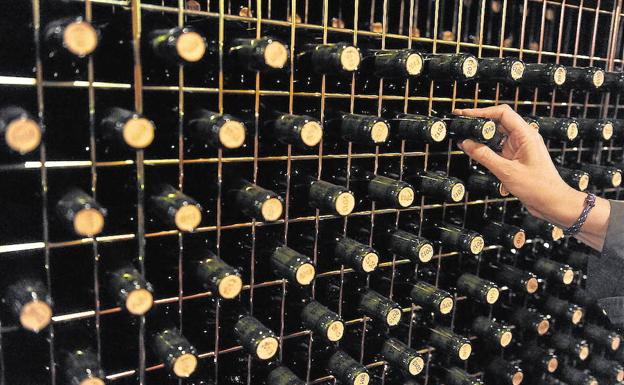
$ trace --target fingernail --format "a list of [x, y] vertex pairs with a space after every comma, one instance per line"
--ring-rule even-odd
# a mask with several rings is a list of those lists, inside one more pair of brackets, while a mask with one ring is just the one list
[[461, 142], [457, 142], [457, 147], [461, 149], [463, 152], [463, 141]]

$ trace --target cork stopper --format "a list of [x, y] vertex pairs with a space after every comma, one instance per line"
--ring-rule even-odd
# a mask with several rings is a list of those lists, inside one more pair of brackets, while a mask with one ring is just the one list
[[266, 221], [276, 221], [282, 216], [283, 208], [282, 202], [277, 198], [270, 198], [262, 204], [261, 211], [262, 218]]
[[410, 31], [410, 37], [413, 38], [418, 38], [421, 36], [419, 27], [413, 26]]
[[375, 33], [379, 33], [379, 34], [383, 32], [383, 23], [379, 22], [373, 22], [370, 26], [370, 31]]
[[614, 336], [611, 341], [610, 346], [611, 350], [615, 351], [619, 349], [621, 342], [621, 337], [619, 336]]
[[187, 378], [191, 376], [194, 372], [197, 366], [197, 358], [194, 354], [186, 353], [175, 359], [173, 366], [173, 371], [177, 377], [183, 378]]
[[370, 377], [368, 373], [364, 372], [359, 374], [355, 377], [355, 378], [352, 385], [368, 385], [370, 381]]
[[259, 359], [263, 360], [267, 360], [275, 356], [277, 352], [279, 345], [278, 340], [274, 337], [268, 337], [261, 340], [258, 344], [256, 348], [256, 354]]
[[446, 137], [447, 133], [447, 129], [446, 124], [442, 121], [437, 121], [432, 124], [430, 131], [430, 134], [433, 141], [438, 143], [443, 141]]
[[550, 324], [548, 320], [543, 320], [539, 322], [537, 326], [537, 332], [539, 336], [543, 335], [547, 333], [550, 327]]
[[464, 61], [462, 65], [462, 71], [463, 75], [467, 78], [471, 78], [475, 76], [477, 72], [478, 66], [478, 62], [476, 58], [475, 57], [469, 56]]
[[532, 42], [530, 42], [528, 46], [529, 50], [536, 51], [540, 50], [539, 49], [539, 43], [534, 41]]
[[378, 254], [374, 253], [370, 252], [372, 253], [367, 253], [364, 257], [362, 261], [362, 268], [364, 272], [369, 273], [373, 271], [377, 268], [379, 262], [379, 258]]
[[360, 53], [357, 48], [352, 46], [348, 46], [343, 49], [340, 55], [340, 62], [343, 70], [348, 72], [352, 72], [358, 69], [361, 59]]
[[[295, 23], [301, 23], [302, 21], [302, 19], [300, 15], [299, 14], [295, 14]], [[288, 22], [290, 22], [292, 21], [292, 17], [291, 14], [288, 14], [287, 19]]]
[[465, 343], [461, 345], [461, 346], [458, 353], [460, 360], [467, 360], [470, 356], [472, 351], [472, 347], [470, 343]]
[[588, 346], [583, 345], [579, 350], [579, 351], [578, 355], [580, 360], [586, 360], [589, 355], [589, 350]]
[[620, 171], [618, 171], [614, 173], [611, 180], [612, 184], [613, 187], [617, 187], [621, 185], [622, 179], [622, 175]]
[[398, 308], [394, 308], [389, 311], [386, 316], [386, 322], [388, 326], [394, 326], [398, 325], [401, 319], [402, 315], [402, 311]]
[[486, 296], [486, 302], [491, 305], [497, 302], [499, 297], [500, 293], [499, 289], [495, 288], [491, 288], [487, 291]]
[[285, 45], [278, 41], [272, 41], [265, 47], [264, 56], [265, 62], [268, 67], [275, 69], [282, 69], [286, 64], [288, 60], [288, 51]]
[[582, 319], [584, 314], [583, 315], [583, 311], [579, 309], [578, 309], [574, 311], [571, 318], [571, 322], [575, 325], [581, 322]]
[[92, 377], [85, 379], [80, 382], [79, 385], [105, 385], [104, 381], [102, 379], [95, 377]]
[[526, 241], [526, 233], [522, 230], [514, 234], [513, 240], [513, 244], [515, 248], [519, 249], [523, 247]]
[[465, 186], [461, 183], [457, 183], [451, 187], [451, 200], [454, 202], [458, 202], [462, 200], [463, 200], [465, 193]]
[[218, 290], [219, 296], [225, 299], [232, 299], [239, 295], [242, 289], [243, 284], [240, 276], [234, 275], [229, 275], [224, 277], [219, 281], [218, 286]]
[[342, 339], [344, 332], [345, 327], [343, 322], [341, 321], [334, 321], [332, 322], [331, 322], [327, 330], [327, 339], [332, 342], [336, 342]]
[[297, 270], [295, 275], [297, 283], [301, 285], [309, 285], [314, 279], [316, 273], [314, 265], [309, 263], [305, 263], [300, 266]]
[[[490, 6], [493, 13], [500, 13], [502, 9], [502, 5], [500, 1], [499, 0], [495, 0], [491, 2]], [[516, 385], [515, 383], [514, 385]]]
[[388, 138], [389, 134], [389, 127], [384, 121], [379, 121], [375, 123], [371, 129], [371, 138], [373, 142], [377, 144], [386, 142]]
[[563, 67], [557, 67], [555, 71], [553, 76], [555, 84], [559, 86], [563, 85], [564, 84], [566, 80], [567, 70]]
[[202, 218], [202, 214], [200, 209], [195, 205], [185, 205], [178, 209], [175, 215], [175, 222], [176, 226], [180, 231], [184, 231], [189, 232], [194, 231], [198, 227], [200, 223]]
[[320, 142], [323, 136], [323, 128], [318, 122], [314, 121], [309, 121], [304, 124], [301, 129], [300, 134], [301, 139], [303, 143], [307, 146], [312, 147], [317, 146]]
[[452, 298], [448, 297], [446, 297], [440, 301], [439, 310], [441, 314], [449, 314], [452, 310], [454, 306], [454, 302]]
[[206, 49], [206, 45], [204, 40], [201, 35], [194, 31], [190, 31], [180, 35], [176, 42], [176, 50], [180, 58], [188, 62], [196, 62], [202, 59], [205, 53]]
[[9, 148], [10, 148], [14, 151], [24, 154], [34, 150], [41, 144], [42, 133], [38, 124], [30, 118], [21, 118], [12, 121], [7, 127], [5, 134], [5, 141]]
[[555, 225], [551, 233], [553, 241], [557, 241], [564, 237], [564, 234], [562, 229]]
[[414, 202], [415, 193], [412, 187], [405, 187], [400, 190], [398, 196], [398, 201], [399, 205], [403, 208], [408, 207]]
[[549, 373], [553, 373], [557, 370], [558, 366], [558, 362], [557, 358], [553, 357], [549, 359], [547, 365], [547, 370]]
[[335, 203], [335, 209], [338, 214], [342, 216], [346, 216], [352, 212], [355, 206], [355, 199], [353, 193], [346, 191], [348, 192], [343, 192], [339, 194], [336, 198]]
[[609, 140], [612, 138], [614, 130], [613, 124], [610, 122], [608, 122], [604, 124], [601, 134], [604, 141]]
[[332, 18], [330, 24], [332, 28], [344, 29], [345, 28], [345, 24], [343, 20], [339, 18]]
[[63, 43], [66, 49], [76, 56], [83, 57], [92, 53], [93, 53], [97, 46], [98, 42], [98, 35], [96, 30], [90, 23], [83, 21], [79, 21], [68, 24], [63, 33]]
[[199, 2], [195, 0], [187, 0], [185, 6], [187, 10], [194, 11], [201, 11], [201, 6]]
[[505, 331], [501, 336], [500, 340], [500, 344], [503, 348], [504, 347], [508, 346], [511, 342], [513, 338], [513, 334], [509, 331]]
[[602, 86], [604, 82], [604, 71], [600, 70], [596, 70], [598, 71], [595, 71], [592, 77], [592, 82], [595, 87], [598, 88]]
[[520, 385], [522, 382], [524, 377], [522, 372], [516, 372], [512, 377], [512, 384], [515, 385]]
[[589, 176], [588, 174], [584, 174], [579, 178], [578, 187], [580, 191], [584, 191], [588, 188], [589, 182]]
[[154, 133], [155, 129], [153, 123], [148, 119], [141, 117], [133, 117], [124, 124], [122, 131], [122, 135], [125, 143], [129, 146], [136, 149], [143, 149], [149, 146], [153, 141], [155, 135]]
[[145, 289], [138, 289], [132, 291], [129, 293], [125, 303], [125, 307], [129, 313], [138, 316], [143, 315], [152, 308], [153, 302], [153, 296], [151, 292]]
[[408, 55], [406, 62], [406, 70], [409, 75], [414, 76], [421, 74], [423, 67], [423, 60], [421, 55], [416, 53], [411, 53], [413, 54]]
[[528, 294], [532, 294], [536, 292], [539, 287], [539, 284], [537, 279], [533, 277], [529, 279], [526, 284], [526, 291]]
[[483, 249], [485, 245], [484, 239], [480, 236], [475, 236], [470, 242], [470, 249], [471, 253], [476, 254], [480, 253]]
[[483, 139], [488, 140], [492, 139], [494, 136], [496, 132], [496, 126], [495, 122], [491, 121], [486, 121], [488, 122], [485, 122], [481, 130]]
[[433, 258], [434, 250], [432, 245], [430, 244], [426, 244], [420, 248], [418, 253], [418, 257], [420, 262], [425, 263], [429, 262]]
[[253, 13], [250, 8], [245, 6], [241, 6], [239, 10], [238, 15], [242, 17], [246, 17], [250, 18], [253, 17]]
[[596, 380], [591, 380], [588, 385], [599, 385], [598, 381]]
[[451, 31], [445, 30], [447, 31], [443, 31], [441, 36], [442, 40], [447, 41], [455, 41], [455, 34]]
[[220, 144], [225, 148], [230, 149], [235, 149], [240, 147], [244, 144], [246, 137], [246, 132], [245, 127], [243, 123], [238, 121], [229, 120], [220, 127], [218, 135]]
[[574, 271], [570, 269], [568, 269], [563, 273], [562, 282], [566, 285], [568, 285], [572, 283], [574, 278]]
[[104, 222], [104, 217], [101, 212], [94, 208], [86, 208], [82, 209], [75, 214], [73, 222], [73, 226], [76, 233], [81, 236], [90, 237], [97, 235], [103, 230]]
[[520, 61], [514, 61], [511, 66], [511, 71], [510, 73], [513, 80], [518, 80], [522, 78], [524, 73], [525, 67], [524, 63]]
[[501, 182], [499, 185], [499, 193], [501, 197], [506, 197], [510, 195], [510, 191], [506, 189], [506, 188]]
[[425, 363], [422, 357], [416, 357], [412, 359], [411, 359], [409, 363], [408, 368], [409, 373], [413, 376], [415, 376], [421, 373], [424, 368]]
[[571, 141], [577, 138], [578, 134], [578, 124], [574, 122], [573, 122], [569, 124], [566, 131], [567, 138]]
[[52, 310], [49, 304], [40, 300], [34, 300], [25, 304], [21, 309], [19, 319], [22, 327], [33, 332], [37, 332], [47, 327], [51, 320], [52, 316]]

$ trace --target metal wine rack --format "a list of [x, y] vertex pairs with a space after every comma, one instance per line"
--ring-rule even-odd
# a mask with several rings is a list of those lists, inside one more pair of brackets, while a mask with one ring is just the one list
[[[299, 111], [304, 104], [318, 109], [323, 117], [327, 105], [378, 114], [385, 108], [425, 114], [443, 114], [457, 108], [482, 107], [506, 103], [525, 115], [621, 118], [620, 95], [544, 89], [511, 89], [496, 85], [444, 83], [418, 80], [419, 87], [406, 86], [402, 94], [382, 93], [358, 94], [359, 75], [354, 75], [342, 89], [322, 78], [320, 88], [312, 92], [297, 90], [294, 75], [278, 87], [263, 88], [262, 74], [255, 74], [254, 88], [228, 89], [224, 81], [223, 43], [229, 39], [228, 24], [245, 22], [256, 29], [257, 37], [279, 28], [289, 34], [290, 66], [296, 68], [300, 32], [328, 42], [363, 42], [382, 48], [417, 48], [425, 52], [470, 52], [479, 57], [517, 57], [528, 63], [544, 62], [578, 66], [595, 66], [610, 71], [621, 71], [624, 60], [622, 0], [519, 1], [453, 0], [93, 0], [71, 1], [34, 0], [17, 2], [1, 0], [0, 57], [12, 59], [0, 64], [0, 106], [20, 103], [35, 115], [47, 133], [39, 150], [33, 155], [0, 163], [0, 206], [7, 208], [0, 235], [0, 260], [4, 265], [23, 260], [44, 271], [55, 308], [52, 325], [35, 337], [5, 319], [0, 320], [0, 384], [17, 384], [26, 377], [39, 384], [62, 384], [56, 351], [59, 326], [86, 321], [93, 325], [97, 350], [110, 384], [167, 383], [164, 364], [147, 360], [144, 319], [116, 335], [110, 331], [127, 322], [119, 307], [102, 306], [103, 289], [98, 268], [109, 252], [137, 255], [141, 271], [152, 281], [157, 267], [169, 268], [178, 293], [156, 297], [156, 305], [177, 304], [179, 322], [184, 333], [186, 305], [211, 297], [211, 292], [185, 292], [183, 265], [188, 238], [212, 240], [221, 256], [228, 254], [227, 232], [249, 234], [253, 246], [247, 255], [249, 266], [255, 266], [256, 234], [264, 227], [280, 228], [286, 243], [291, 232], [308, 231], [318, 240], [319, 229], [325, 222], [343, 220], [331, 215], [293, 216], [287, 189], [284, 218], [275, 222], [222, 223], [221, 195], [205, 208], [212, 219], [188, 235], [169, 228], [150, 231], [145, 221], [145, 184], [149, 184], [149, 173], [162, 172], [175, 175], [174, 182], [182, 191], [199, 182], [220, 187], [232, 163], [246, 168], [257, 181], [264, 173], [281, 170], [288, 176], [295, 162], [314, 162], [320, 175], [360, 159], [370, 160], [373, 172], [391, 163], [426, 169], [433, 163], [455, 176], [471, 162], [451, 139], [438, 146], [403, 142], [390, 148], [382, 146], [365, 149], [349, 144], [343, 152], [324, 151], [322, 143], [317, 152], [301, 153], [289, 146], [282, 153], [261, 152], [259, 111], [262, 100], [280, 100], [290, 113]], [[219, 43], [218, 76], [210, 87], [198, 85], [186, 76], [188, 70], [181, 65], [165, 85], [146, 82], [141, 48], [142, 20], [149, 14], [171, 15], [181, 27], [190, 21], [208, 19], [217, 26], [218, 35], [206, 37]], [[73, 74], [59, 74], [46, 68], [40, 31], [51, 3], [76, 11], [94, 24], [115, 14], [123, 20], [132, 44], [118, 50], [100, 50]], [[49, 197], [63, 182], [84, 181], [85, 189], [99, 199], [123, 202], [130, 217], [106, 228], [102, 236], [79, 239], [57, 234], [49, 220], [54, 214]], [[253, 142], [241, 153], [218, 150], [196, 157], [187, 156], [183, 121], [186, 111], [200, 104], [215, 111], [236, 113], [230, 109], [245, 106], [256, 113], [255, 125], [248, 130]], [[118, 155], [100, 152], [95, 115], [99, 109], [121, 103], [156, 120], [158, 151], [149, 149]], [[516, 198], [472, 199], [469, 194], [460, 203], [439, 203], [420, 196], [412, 207], [401, 209], [376, 208], [371, 201], [344, 219], [344, 227], [363, 226], [375, 232], [375, 219], [381, 216], [396, 218], [407, 213], [419, 213], [421, 220], [434, 211], [445, 217], [450, 210], [469, 222], [469, 214], [483, 211], [492, 204], [515, 212], [521, 208]], [[572, 147], [548, 142], [550, 152], [560, 161], [608, 162], [624, 155], [621, 137], [605, 143], [582, 141]], [[243, 352], [233, 341], [217, 341], [199, 354], [203, 370], [218, 381], [234, 355]], [[285, 307], [288, 287], [286, 280], [256, 280], [252, 267], [251, 279], [245, 283], [243, 291], [253, 313], [256, 299], [276, 290], [281, 293], [280, 315]], [[288, 334], [281, 316], [280, 354], [287, 355], [291, 345], [312, 340], [311, 333], [302, 327]], [[117, 56], [129, 64], [120, 81], [99, 75], [105, 56]], [[460, 258], [457, 252], [437, 248], [432, 263], [438, 274], [455, 265]], [[410, 262], [382, 251], [380, 273], [393, 277], [395, 269]], [[428, 375], [433, 348], [423, 344], [414, 347], [427, 357], [420, 384], [440, 383], [437, 377]], [[330, 276], [342, 279], [353, 271], [345, 266], [339, 270], [318, 272], [317, 285]], [[308, 384], [334, 384], [333, 376], [312, 377], [308, 359]], [[383, 381], [384, 361], [362, 362]], [[348, 328], [365, 328], [368, 319], [347, 319]], [[620, 187], [597, 192], [610, 198], [620, 198]], [[417, 318], [420, 308], [404, 308], [405, 317]], [[501, 247], [490, 244], [483, 253], [499, 254]], [[457, 309], [449, 321], [451, 328], [461, 315]], [[87, 293], [90, 300], [77, 302], [73, 298]], [[465, 298], [456, 296], [460, 310]], [[127, 189], [114, 189], [112, 185], [126, 185]], [[482, 372], [466, 367], [474, 376]], [[248, 373], [256, 368], [250, 363]]]

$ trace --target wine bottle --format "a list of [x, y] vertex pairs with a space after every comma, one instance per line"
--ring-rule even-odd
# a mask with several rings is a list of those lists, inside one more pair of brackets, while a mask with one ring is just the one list
[[582, 361], [586, 360], [588, 357], [590, 352], [589, 345], [584, 340], [578, 339], [570, 335], [559, 332], [556, 332], [550, 336], [550, 343], [556, 350], [570, 354], [576, 358]]
[[370, 380], [370, 375], [367, 370], [367, 368], [355, 360], [345, 352], [341, 350], [336, 350], [329, 358], [327, 362], [327, 368], [330, 374], [334, 376], [339, 382], [349, 385], [368, 385]]
[[518, 83], [524, 75], [525, 67], [524, 62], [516, 58], [508, 57], [499, 58], [495, 57], [489, 57], [485, 58], [479, 58], [478, 70], [477, 75], [479, 82], [500, 82], [509, 85], [514, 85]]
[[345, 327], [344, 322], [339, 315], [329, 309], [317, 301], [313, 300], [307, 300], [301, 310], [300, 315], [303, 325], [307, 328], [313, 331], [316, 335], [320, 336], [330, 342], [338, 342], [343, 338]]
[[482, 195], [486, 195], [497, 198], [510, 196], [510, 193], [494, 175], [480, 170], [472, 170], [472, 172], [468, 178], [466, 185], [467, 189], [470, 193], [474, 193]]
[[486, 374], [495, 384], [520, 385], [524, 379], [524, 373], [520, 367], [500, 357], [495, 357], [486, 365]]
[[143, 315], [151, 309], [154, 301], [153, 296], [153, 287], [135, 267], [130, 264], [127, 264], [107, 273], [108, 281], [108, 289], [112, 297], [116, 299], [118, 305], [123, 309], [132, 315], [138, 316]]
[[543, 300], [543, 310], [556, 318], [569, 322], [573, 325], [577, 325], [582, 321], [584, 314], [583, 309], [579, 306], [550, 295]]
[[612, 121], [607, 119], [577, 119], [579, 126], [579, 131], [582, 138], [587, 139], [597, 140], [604, 141], [609, 141], [613, 137], [614, 131], [614, 125]]
[[540, 347], [536, 343], [532, 343], [527, 346], [523, 346], [520, 351], [522, 360], [523, 363], [532, 370], [539, 373], [540, 372], [552, 373], [556, 372], [559, 365], [559, 361], [557, 356], [554, 353]]
[[441, 143], [447, 136], [447, 127], [445, 121], [439, 118], [431, 116], [402, 113], [395, 113], [390, 118], [390, 122], [393, 130], [398, 138], [410, 141], [429, 143]]
[[323, 128], [320, 121], [310, 116], [285, 113], [275, 110], [265, 114], [270, 116], [266, 123], [277, 140], [285, 144], [290, 144], [302, 149], [308, 149], [318, 146], [323, 137]]
[[169, 315], [169, 308], [164, 308], [148, 313], [147, 324], [147, 334], [150, 347], [156, 356], [164, 363], [166, 368], [175, 376], [179, 378], [188, 378], [196, 371], [198, 363], [197, 351], [181, 333], [179, 329], [168, 319]]
[[91, 54], [95, 51], [98, 45], [99, 37], [99, 32], [92, 24], [88, 22], [81, 16], [63, 18], [52, 21], [44, 27], [42, 35], [49, 52], [49, 56], [63, 55], [67, 55], [79, 58], [82, 58]]
[[193, 199], [168, 184], [159, 184], [150, 189], [151, 193], [150, 200], [152, 210], [157, 217], [164, 222], [171, 226], [175, 226], [179, 231], [192, 232], [201, 224], [203, 208]]
[[477, 316], [472, 323], [472, 331], [478, 336], [484, 339], [488, 344], [490, 343], [495, 346], [506, 347], [512, 342], [513, 336], [511, 328], [507, 326], [483, 316]]
[[557, 170], [562, 178], [566, 183], [572, 187], [581, 191], [585, 191], [589, 184], [590, 178], [588, 173], [584, 171], [580, 170], [566, 168], [557, 166]]
[[230, 186], [226, 190], [231, 195], [233, 202], [233, 206], [238, 208], [242, 213], [257, 220], [269, 221], [269, 222], [278, 220], [283, 215], [283, 202], [282, 198], [272, 191], [265, 189], [246, 180], [242, 179], [238, 179]]
[[252, 316], [248, 315], [246, 311], [241, 311], [237, 314], [229, 315], [228, 320], [234, 321], [233, 328], [234, 334], [237, 341], [245, 350], [249, 354], [255, 358], [264, 361], [272, 359], [277, 354], [279, 346], [278, 340], [274, 332], [262, 324], [259, 320]]
[[500, 294], [500, 290], [495, 283], [484, 279], [470, 273], [464, 273], [457, 279], [457, 286], [458, 290], [478, 302], [491, 305], [495, 304], [498, 300]]
[[481, 231], [485, 240], [490, 244], [499, 244], [508, 249], [521, 249], [524, 245], [526, 241], [526, 232], [521, 228], [510, 224], [494, 221], [488, 221]]
[[477, 59], [474, 55], [466, 53], [450, 54], [435, 54], [431, 53], [426, 55], [424, 60], [425, 66], [425, 72], [430, 79], [440, 81], [458, 81], [462, 82], [473, 79], [477, 73], [479, 64]]
[[604, 72], [604, 80], [601, 90], [610, 92], [618, 93], [624, 90], [624, 72]]
[[326, 120], [328, 129], [331, 132], [338, 133], [342, 140], [363, 144], [374, 145], [382, 144], [388, 140], [390, 131], [389, 124], [386, 120], [380, 117], [370, 115], [358, 114], [346, 112], [328, 111]]
[[543, 137], [554, 140], [558, 140], [566, 142], [572, 142], [578, 137], [579, 131], [579, 125], [577, 120], [572, 118], [560, 118], [542, 117], [532, 116], [527, 120], [526, 118], [527, 123], [533, 122], [538, 126], [539, 132]]
[[576, 368], [572, 367], [568, 365], [563, 365], [559, 371], [559, 377], [566, 383], [570, 385], [598, 385], [598, 380], [590, 374]]
[[387, 176], [376, 174], [356, 165], [352, 167], [351, 179], [354, 189], [358, 190], [357, 187], [361, 185], [361, 190], [364, 190], [369, 198], [382, 204], [397, 208], [403, 208], [408, 207], [413, 203], [415, 193], [413, 188], [409, 183], [399, 180], [397, 175], [391, 174]]
[[598, 89], [603, 85], [605, 78], [605, 71], [596, 67], [578, 67], [566, 66], [566, 86], [579, 90], [588, 91], [593, 91]]
[[291, 283], [296, 285], [307, 286], [313, 281], [316, 275], [316, 270], [314, 265], [310, 258], [296, 251], [289, 247], [283, 245], [276, 248], [271, 255], [270, 263], [273, 270], [276, 275], [287, 280]]
[[544, 220], [535, 217], [527, 213], [523, 218], [521, 227], [526, 231], [528, 235], [542, 237], [546, 240], [551, 241], [557, 241], [563, 238], [564, 234], [562, 229], [555, 225]]
[[445, 381], [450, 385], [483, 385], [483, 382], [477, 378], [471, 376], [463, 370], [457, 367], [453, 367], [446, 370]]
[[266, 383], [273, 385], [305, 385], [305, 382], [300, 379], [288, 368], [286, 366], [280, 365], [270, 371], [266, 378]]
[[0, 109], [0, 146], [19, 154], [27, 154], [37, 149], [41, 143], [43, 132], [41, 127], [27, 111], [20, 107], [14, 106], [5, 106]]
[[[474, 255], [479, 254], [483, 249], [485, 245], [483, 237], [478, 233], [474, 231], [460, 227], [454, 224], [446, 222], [437, 222], [426, 223], [426, 231], [432, 233], [430, 239], [438, 240], [442, 245], [456, 251], [465, 252]], [[418, 232], [419, 222], [409, 222], [404, 225], [407, 231]]]
[[433, 244], [428, 240], [415, 234], [398, 229], [390, 228], [387, 231], [386, 242], [388, 250], [402, 257], [406, 257], [415, 263], [427, 263], [433, 258], [434, 252]]
[[574, 251], [565, 249], [561, 252], [566, 254], [563, 255], [567, 255], [565, 262], [572, 267], [579, 270], [585, 270], [587, 267], [589, 259], [589, 254], [579, 251]]
[[359, 49], [345, 42], [338, 42], [340, 43], [330, 44], [306, 45], [301, 53], [298, 54], [298, 66], [299, 70], [308, 72], [312, 71], [321, 74], [336, 74], [340, 75], [351, 74], [359, 68], [362, 59]]
[[537, 334], [537, 335], [542, 336], [546, 334], [550, 327], [549, 317], [539, 313], [535, 309], [517, 308], [511, 315], [510, 321], [518, 328], [525, 331]]
[[574, 279], [575, 275], [574, 270], [568, 265], [545, 258], [538, 258], [533, 265], [533, 270], [537, 275], [563, 285], [571, 285]]
[[146, 44], [153, 53], [160, 58], [172, 64], [191, 64], [200, 61], [205, 55], [207, 48], [206, 42], [203, 36], [191, 26], [185, 26], [183, 27], [177, 27], [161, 29], [157, 29], [150, 31], [146, 34]]
[[105, 136], [110, 139], [124, 144], [133, 149], [142, 149], [146, 148], [153, 142], [155, 134], [155, 128], [154, 123], [143, 115], [136, 112], [117, 107], [108, 109], [100, 122], [100, 126]]
[[448, 133], [450, 137], [461, 141], [464, 139], [470, 139], [482, 143], [486, 143], [493, 139], [497, 131], [496, 124], [495, 122], [489, 119], [463, 116], [450, 116], [445, 118], [448, 129]]
[[592, 373], [596, 374], [599, 378], [606, 379], [610, 383], [621, 383], [624, 379], [624, 368], [619, 362], [607, 359], [606, 358], [594, 355], [591, 358], [588, 363], [588, 366]]
[[419, 280], [415, 282], [414, 281], [412, 289], [410, 292], [410, 297], [413, 303], [420, 306], [429, 311], [441, 314], [443, 315], [448, 314], [454, 309], [454, 300], [451, 294], [424, 281]]
[[522, 77], [519, 81], [521, 85], [531, 87], [559, 87], [565, 84], [567, 75], [566, 69], [563, 65], [548, 63], [527, 63]]
[[539, 284], [536, 275], [528, 271], [524, 271], [516, 267], [506, 264], [500, 264], [494, 266], [495, 270], [494, 277], [497, 282], [508, 286], [512, 289], [529, 294], [533, 294], [538, 290]]
[[608, 166], [586, 163], [578, 164], [578, 168], [586, 172], [590, 175], [590, 179], [593, 185], [599, 188], [612, 188], [620, 186], [622, 181], [622, 170], [612, 166]]
[[462, 181], [458, 178], [447, 176], [444, 172], [418, 171], [417, 173], [406, 176], [405, 180], [413, 186], [418, 194], [434, 198], [442, 199], [449, 202], [458, 202], [464, 199], [465, 187]]
[[362, 289], [359, 297], [358, 306], [359, 309], [362, 313], [371, 318], [380, 325], [387, 327], [394, 327], [398, 325], [402, 317], [402, 309], [397, 303], [385, 297], [373, 290], [367, 289]]
[[621, 342], [621, 336], [617, 332], [611, 331], [595, 324], [587, 323], [584, 327], [582, 331], [585, 338], [586, 338], [591, 342], [597, 345], [606, 347], [612, 351], [616, 351], [619, 349]]
[[367, 50], [363, 55], [360, 71], [365, 74], [372, 74], [380, 78], [384, 78], [395, 79], [417, 77], [423, 72], [424, 66], [424, 58], [419, 52], [409, 49], [398, 49], [394, 50], [384, 49], [382, 50]]
[[101, 233], [103, 229], [107, 211], [101, 206], [90, 196], [83, 191], [77, 188], [73, 188], [66, 192], [56, 205], [56, 210], [58, 215], [65, 223], [70, 228], [79, 236], [92, 237]]
[[38, 278], [25, 277], [23, 278], [18, 278], [8, 284], [3, 293], [2, 301], [10, 312], [19, 322], [23, 328], [36, 333], [46, 328], [51, 321], [53, 312], [50, 298], [45, 284]]
[[56, 339], [56, 344], [61, 372], [67, 384], [88, 385], [104, 385], [105, 381], [105, 375], [96, 352], [94, 344], [95, 339], [92, 331], [92, 327], [83, 324], [75, 325], [71, 328], [65, 327], [55, 329]]
[[444, 353], [448, 357], [457, 360], [466, 361], [472, 353], [472, 345], [468, 339], [453, 332], [449, 329], [442, 327], [437, 327], [430, 330], [429, 342], [430, 342], [432, 346]]
[[242, 289], [243, 283], [239, 271], [226, 263], [209, 250], [205, 250], [202, 258], [190, 261], [189, 271], [191, 271], [196, 281], [201, 285], [204, 290], [208, 290], [220, 298], [227, 299], [232, 299], [238, 296]]
[[375, 333], [374, 331], [370, 334], [367, 333], [367, 342], [373, 351], [379, 351], [379, 357], [383, 360], [387, 362], [390, 367], [397, 369], [406, 378], [417, 376], [422, 372], [425, 366], [425, 362], [422, 355], [396, 338], [387, 336], [382, 333]]
[[266, 36], [259, 38], [238, 38], [231, 41], [229, 49], [227, 50], [228, 58], [228, 62], [245, 68], [246, 70], [264, 72], [279, 70], [283, 70], [288, 65], [289, 59], [289, 51], [287, 46], [279, 40]]
[[229, 114], [222, 114], [204, 109], [200, 109], [193, 111], [187, 122], [189, 136], [195, 141], [214, 148], [237, 149], [244, 145], [246, 138], [246, 127], [243, 122]]

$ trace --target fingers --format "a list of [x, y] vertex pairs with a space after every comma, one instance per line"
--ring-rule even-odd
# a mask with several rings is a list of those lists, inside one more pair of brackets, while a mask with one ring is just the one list
[[521, 116], [516, 113], [510, 106], [506, 104], [501, 105], [474, 109], [457, 109], [452, 112], [456, 114], [466, 116], [488, 118], [497, 121], [502, 126], [502, 130], [509, 135], [513, 134], [516, 135], [530, 132], [531, 129]]
[[460, 144], [460, 148], [470, 157], [490, 170], [499, 180], [504, 181], [505, 178], [509, 173], [512, 163], [511, 161], [497, 154], [490, 148], [483, 144], [467, 139]]

